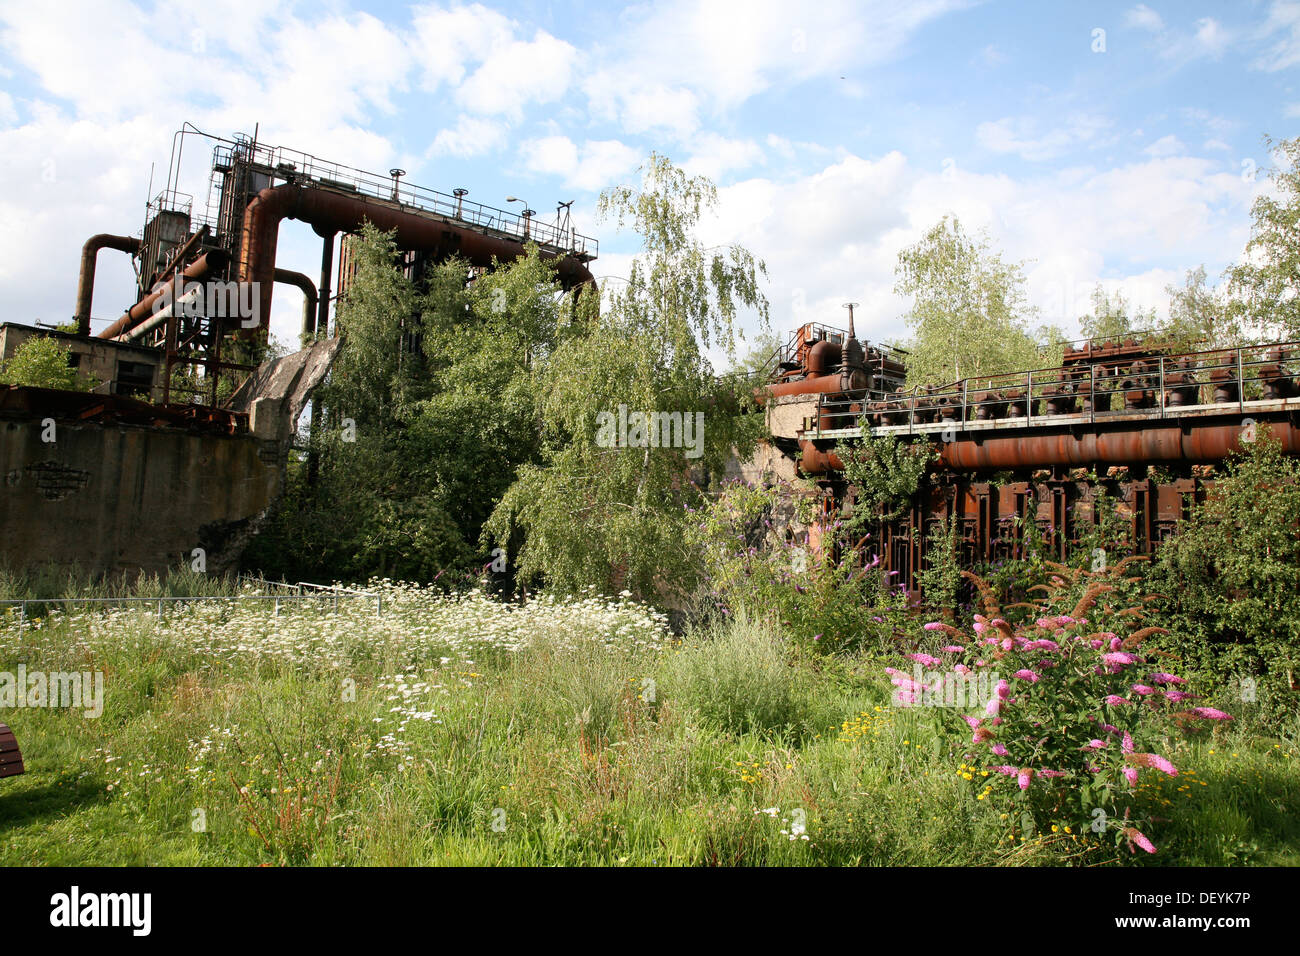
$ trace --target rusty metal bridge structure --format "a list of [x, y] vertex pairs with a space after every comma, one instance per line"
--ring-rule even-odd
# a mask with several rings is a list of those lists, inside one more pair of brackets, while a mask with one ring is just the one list
[[1268, 432], [1290, 454], [1300, 454], [1300, 341], [1182, 352], [1155, 339], [1094, 342], [1067, 348], [1060, 367], [970, 378], [938, 387], [904, 388], [905, 351], [858, 343], [853, 333], [810, 324], [801, 328], [771, 367], [766, 403], [787, 405], [799, 417], [772, 440], [798, 459], [799, 470], [823, 488], [823, 525], [829, 526], [852, 496], [838, 450], [869, 437], [892, 435], [906, 442], [931, 442], [937, 454], [931, 477], [902, 518], [878, 524], [874, 546], [888, 571], [913, 592], [924, 567], [926, 540], [937, 523], [955, 522], [964, 564], [992, 563], [1022, 555], [1027, 524], [1033, 521], [1061, 560], [1101, 521], [1101, 509], [1112, 509], [1121, 526], [1118, 545], [1131, 553], [1151, 553], [1207, 493], [1222, 462]]

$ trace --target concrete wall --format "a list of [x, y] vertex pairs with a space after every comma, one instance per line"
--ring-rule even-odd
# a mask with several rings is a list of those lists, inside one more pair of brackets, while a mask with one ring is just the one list
[[189, 560], [192, 548], [205, 548], [208, 572], [219, 572], [231, 566], [261, 517], [282, 490], [281, 443], [248, 436], [229, 437], [195, 434], [179, 428], [152, 428], [96, 423], [55, 422], [55, 442], [43, 442], [40, 420], [0, 420], [0, 561], [12, 567], [36, 566], [47, 562], [95, 571], [144, 570], [155, 573]]

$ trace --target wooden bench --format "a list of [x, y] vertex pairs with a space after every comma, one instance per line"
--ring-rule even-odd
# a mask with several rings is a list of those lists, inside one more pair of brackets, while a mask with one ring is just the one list
[[24, 773], [24, 767], [20, 750], [14, 735], [7, 725], [0, 723], [0, 778], [14, 776]]

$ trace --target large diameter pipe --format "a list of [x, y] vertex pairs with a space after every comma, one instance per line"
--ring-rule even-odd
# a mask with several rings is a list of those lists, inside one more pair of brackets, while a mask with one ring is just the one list
[[[262, 189], [245, 210], [239, 269], [239, 281], [256, 282], [260, 291], [260, 325], [265, 328], [269, 320], [278, 231], [282, 219], [294, 219], [310, 223], [318, 234], [357, 232], [367, 220], [382, 231], [395, 230], [398, 246], [425, 251], [436, 257], [460, 255], [476, 266], [489, 267], [496, 261], [510, 261], [525, 254], [523, 241], [484, 234], [469, 227], [403, 210], [381, 200], [289, 183]], [[543, 250], [542, 258], [558, 259], [558, 275], [566, 290], [595, 281], [581, 259]]]
[[[1010, 438], [987, 438], [980, 442], [965, 440], [941, 443], [941, 460], [946, 467], [962, 470], [1091, 465], [1096, 464], [1131, 465], [1154, 462], [1184, 461], [1206, 463], [1221, 461], [1233, 453], [1248, 449], [1247, 432], [1240, 424], [1191, 424], [1185, 427], [1176, 423], [1144, 423], [1130, 429], [1075, 435], [1068, 433]], [[1288, 421], [1271, 421], [1266, 424], [1287, 453], [1300, 453], [1300, 431]]]
[[102, 249], [111, 249], [134, 255], [139, 253], [141, 242], [135, 238], [110, 234], [98, 234], [89, 238], [83, 245], [74, 317], [80, 336], [90, 336], [90, 319], [97, 262], [97, 254]]
[[203, 295], [201, 287], [196, 286], [173, 300], [172, 302], [138, 324], [127, 330], [117, 337], [119, 341], [132, 342], [139, 339], [168, 320], [179, 308], [183, 310], [192, 303], [198, 302], [202, 308]]
[[[939, 444], [941, 467], [958, 471], [999, 470], [1061, 466], [1128, 465], [1178, 461], [1200, 463], [1220, 462], [1232, 454], [1247, 450], [1249, 432], [1237, 424], [1191, 424], [1185, 432], [1179, 424], [1136, 423], [1134, 428], [1075, 436], [1069, 433], [1044, 435], [974, 439], [966, 438]], [[834, 450], [821, 450], [809, 439], [800, 439], [801, 470], [812, 476], [843, 470], [842, 462]], [[1267, 428], [1288, 454], [1300, 454], [1300, 429], [1288, 421], [1260, 422], [1259, 432]]]
[[849, 369], [841, 368], [838, 372], [769, 384], [755, 390], [755, 398], [759, 405], [764, 405], [769, 398], [806, 395], [810, 397], [823, 394], [836, 395], [862, 390], [868, 383], [866, 373], [856, 368]]
[[[179, 279], [174, 274], [150, 294], [140, 301], [107, 328], [98, 333], [96, 337], [104, 339], [112, 339], [117, 338], [148, 318], [155, 310], [155, 303], [172, 289]], [[201, 280], [211, 273], [219, 272], [225, 265], [228, 260], [228, 254], [221, 250], [213, 249], [201, 256], [183, 270], [179, 278], [182, 284], [188, 280]]]
[[304, 301], [302, 323], [302, 331], [304, 335], [311, 335], [315, 325], [318, 297], [317, 288], [310, 278], [303, 273], [284, 269], [276, 268], [273, 274], [274, 281], [279, 283], [292, 285], [301, 290], [304, 296]]

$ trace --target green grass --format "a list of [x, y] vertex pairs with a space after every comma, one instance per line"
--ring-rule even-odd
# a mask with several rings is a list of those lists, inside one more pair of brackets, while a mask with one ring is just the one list
[[800, 657], [770, 628], [748, 619], [676, 642], [653, 615], [634, 604], [591, 599], [504, 607], [478, 595], [449, 598], [409, 589], [391, 589], [382, 618], [362, 601], [333, 614], [307, 607], [273, 614], [268, 606], [196, 605], [170, 611], [160, 623], [148, 609], [56, 615], [26, 630], [0, 623], [0, 671], [97, 669], [105, 674], [105, 709], [98, 720], [65, 710], [0, 710], [19, 738], [29, 771], [0, 782], [0, 863], [60, 865], [436, 864], [603, 865], [972, 865], [1087, 863], [1212, 865], [1300, 863], [1300, 772], [1294, 739], [1253, 737], [1240, 728], [1217, 728], [1207, 737], [1170, 739], [1166, 750], [1184, 773], [1140, 793], [1163, 821], [1149, 834], [1161, 850], [1154, 858], [1087, 843], [1077, 831], [1017, 839], [1013, 821], [982, 802], [957, 772], [966, 740], [945, 736], [933, 711], [893, 709], [876, 659]]

